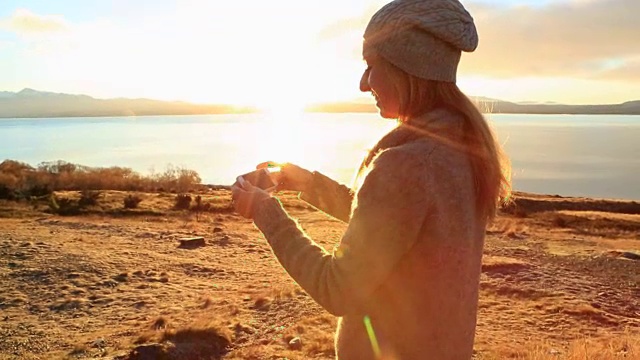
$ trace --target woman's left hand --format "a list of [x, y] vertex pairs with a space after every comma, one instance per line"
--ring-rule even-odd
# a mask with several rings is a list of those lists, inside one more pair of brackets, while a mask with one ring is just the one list
[[237, 181], [231, 186], [233, 205], [236, 211], [237, 212], [244, 217], [252, 219], [255, 211], [259, 203], [271, 197], [269, 193], [259, 188], [254, 186], [249, 181], [245, 180], [241, 183]]

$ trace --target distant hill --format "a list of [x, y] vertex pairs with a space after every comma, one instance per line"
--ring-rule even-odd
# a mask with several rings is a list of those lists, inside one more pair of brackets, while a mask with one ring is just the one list
[[[12, 92], [0, 91], [0, 118], [64, 117], [119, 116], [215, 114], [244, 113], [256, 112], [258, 109], [247, 107], [237, 107], [220, 104], [196, 104], [179, 101], [163, 101], [147, 99], [130, 99], [126, 98], [106, 99], [98, 99], [85, 95], [76, 95], [39, 91], [27, 88], [17, 93]], [[472, 97], [483, 112], [490, 113], [560, 114], [611, 114], [640, 115], [640, 100], [627, 102], [621, 104], [599, 105], [566, 105], [549, 102], [543, 103], [516, 103], [483, 97]], [[370, 100], [364, 101], [326, 103], [311, 105], [305, 109], [310, 112], [319, 112], [342, 113], [353, 112], [357, 113], [378, 112], [375, 106]]]
[[[549, 102], [545, 103], [516, 103], [481, 97], [472, 97], [472, 99], [484, 113], [537, 114], [605, 114], [628, 115], [640, 115], [640, 100], [627, 102], [620, 104], [594, 105], [566, 105]], [[333, 103], [316, 104], [307, 107], [307, 111], [314, 112], [334, 112], [338, 113], [349, 112], [377, 112], [377, 109], [373, 103], [351, 102], [339, 102]]]
[[240, 113], [256, 111], [250, 108], [242, 108], [226, 105], [196, 104], [177, 101], [172, 102], [147, 99], [129, 99], [125, 98], [109, 99], [98, 99], [85, 95], [76, 95], [46, 92], [26, 88], [17, 93], [9, 92], [0, 92], [0, 118], [62, 117], [99, 116], [165, 115]]

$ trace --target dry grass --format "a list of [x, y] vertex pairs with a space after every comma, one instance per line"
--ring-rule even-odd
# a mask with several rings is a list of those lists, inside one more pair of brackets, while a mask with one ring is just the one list
[[560, 347], [556, 344], [544, 341], [540, 342], [532, 342], [526, 345], [523, 349], [512, 351], [506, 351], [492, 355], [483, 356], [479, 359], [488, 360], [510, 359], [527, 360], [608, 360], [631, 359], [640, 359], [640, 335], [636, 332], [635, 334], [629, 333], [623, 333], [613, 337], [609, 336], [601, 338], [583, 338], [569, 342], [568, 345]]
[[[136, 193], [135, 196], [141, 200], [134, 208], [125, 206], [125, 201], [133, 194], [125, 191], [109, 191], [91, 192], [98, 195], [91, 201], [81, 200], [88, 195], [80, 191], [57, 191], [53, 193], [51, 198], [46, 197], [39, 200], [33, 200], [29, 203], [0, 200], [0, 218], [10, 218], [42, 216], [44, 212], [66, 216], [89, 215], [99, 215], [117, 217], [127, 217], [131, 216], [150, 217], [183, 216], [190, 221], [191, 217], [196, 221], [209, 221], [218, 214], [233, 214], [230, 192], [222, 190], [202, 190], [198, 196], [201, 200], [201, 207], [192, 206], [186, 209], [176, 209], [175, 205], [178, 195], [169, 193]], [[176, 210], [188, 212], [176, 214]], [[52, 205], [54, 199], [56, 204]]]
[[[143, 200], [136, 209], [123, 210], [126, 191], [103, 191], [96, 204], [87, 206], [86, 215], [61, 217], [43, 213], [45, 203], [35, 208], [27, 203], [0, 202], [0, 238], [0, 287], [0, 358], [19, 359], [98, 358], [108, 354], [118, 359], [153, 358], [178, 359], [334, 359], [333, 336], [337, 320], [325, 312], [295, 284], [277, 262], [264, 239], [251, 222], [230, 212], [202, 212], [197, 218], [195, 212], [172, 210], [176, 194], [138, 193]], [[628, 223], [637, 221], [637, 215], [550, 209], [527, 212], [527, 217], [503, 213], [489, 229], [485, 247], [476, 342], [476, 359], [639, 359], [640, 303], [640, 269], [637, 262], [613, 254], [639, 250], [638, 231]], [[285, 206], [310, 236], [331, 250], [346, 226], [310, 208], [288, 192], [282, 198]], [[224, 189], [199, 193], [203, 202], [224, 208], [230, 201], [230, 193]], [[196, 249], [179, 249], [179, 238], [203, 236], [207, 245]], [[82, 196], [78, 191], [60, 191], [54, 195], [77, 200]], [[565, 228], [553, 223], [556, 215], [571, 216]], [[601, 224], [578, 233], [575, 228], [590, 221]], [[14, 219], [10, 214], [24, 214]]]

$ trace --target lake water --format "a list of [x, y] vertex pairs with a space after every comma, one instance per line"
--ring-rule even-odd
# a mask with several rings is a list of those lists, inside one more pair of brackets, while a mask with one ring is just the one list
[[[0, 119], [0, 159], [14, 159], [36, 165], [43, 161], [63, 160], [90, 166], [125, 166], [147, 175], [152, 171], [161, 172], [170, 164], [196, 170], [206, 184], [232, 184], [237, 174], [252, 170], [256, 163], [268, 160], [288, 161], [313, 170], [318, 170], [344, 183], [351, 184], [355, 172], [368, 148], [394, 126], [393, 122], [381, 119], [375, 114], [317, 114], [289, 115], [244, 114], [240, 115], [214, 115], [35, 119]], [[489, 115], [489, 120], [512, 162], [515, 190], [552, 194], [640, 200], [640, 116], [580, 115], [502, 115]]]

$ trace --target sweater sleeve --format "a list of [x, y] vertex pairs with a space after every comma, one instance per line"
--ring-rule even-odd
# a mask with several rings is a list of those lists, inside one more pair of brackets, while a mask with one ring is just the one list
[[311, 190], [301, 193], [300, 198], [320, 210], [344, 222], [348, 222], [351, 214], [351, 207], [354, 196], [353, 191], [347, 187], [318, 172], [313, 172]]
[[403, 256], [415, 243], [429, 210], [428, 197], [424, 187], [427, 175], [424, 164], [400, 150], [391, 149], [384, 152], [375, 160], [358, 193], [352, 217], [339, 246], [333, 253], [329, 253], [310, 239], [287, 214], [277, 199], [271, 198], [259, 203], [254, 218], [255, 224], [264, 234], [279, 261], [296, 282], [313, 298], [330, 313], [341, 316], [360, 305], [380, 286]]

